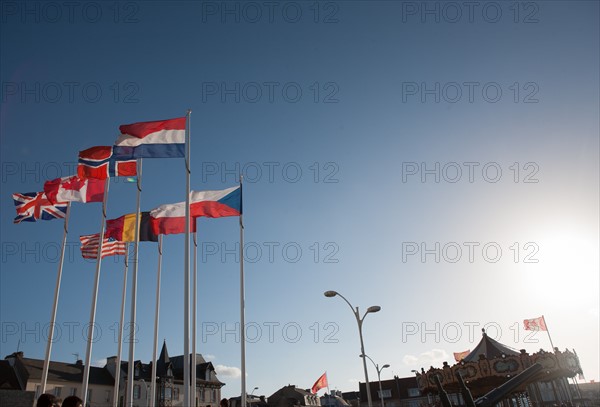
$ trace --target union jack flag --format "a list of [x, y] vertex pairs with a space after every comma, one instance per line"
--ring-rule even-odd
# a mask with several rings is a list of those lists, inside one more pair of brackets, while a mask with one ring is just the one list
[[14, 193], [13, 196], [14, 203], [16, 208], [17, 216], [14, 220], [14, 223], [19, 223], [23, 221], [34, 222], [39, 219], [46, 220], [65, 218], [67, 209], [68, 203], [64, 202], [57, 202], [56, 204], [52, 204], [47, 198], [44, 192], [31, 193]]

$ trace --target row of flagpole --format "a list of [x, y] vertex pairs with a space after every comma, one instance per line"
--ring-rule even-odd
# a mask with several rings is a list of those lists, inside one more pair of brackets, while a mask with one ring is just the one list
[[[192, 357], [190, 361], [190, 314], [190, 224], [191, 220], [190, 201], [191, 152], [190, 121], [191, 109], [186, 113], [185, 144], [186, 190], [184, 284], [184, 405], [195, 405], [196, 387], [196, 336], [197, 282], [197, 244], [196, 233], [193, 234], [194, 252], [193, 273], [193, 292]], [[142, 179], [142, 158], [137, 158], [137, 198], [133, 252], [133, 265], [131, 289], [131, 314], [129, 342], [129, 357], [125, 400], [128, 406], [133, 406], [133, 387], [135, 379], [134, 363], [137, 290], [137, 276], [139, 261], [141, 183]], [[82, 397], [84, 406], [88, 403], [88, 391], [98, 291], [107, 212], [107, 205], [110, 180], [110, 175], [104, 181], [104, 194], [102, 198], [102, 221], [98, 241], [95, 278], [93, 288], [87, 339], [86, 356], [82, 381]], [[46, 389], [61, 282], [71, 205], [69, 200], [66, 207], [63, 238], [47, 345], [41, 380], [41, 390], [43, 394]], [[243, 250], [243, 223], [240, 206], [240, 246], [241, 250], [240, 273], [240, 309], [241, 337], [241, 393], [242, 407], [246, 407], [245, 331], [244, 257]], [[129, 245], [125, 243], [124, 270], [118, 345], [113, 400], [113, 406], [118, 406], [119, 396], [122, 350], [128, 271], [130, 260]], [[156, 396], [156, 369], [160, 299], [160, 288], [162, 253], [162, 234], [158, 234], [158, 244], [159, 260], [157, 278], [154, 341], [152, 361], [151, 406], [154, 407]], [[243, 180], [240, 176], [240, 195]], [[194, 366], [190, 375], [190, 365]]]

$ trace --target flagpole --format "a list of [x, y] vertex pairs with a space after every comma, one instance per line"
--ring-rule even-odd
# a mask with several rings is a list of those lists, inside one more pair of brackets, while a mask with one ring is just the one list
[[123, 341], [124, 321], [125, 313], [126, 296], [127, 276], [128, 274], [129, 244], [125, 243], [124, 271], [122, 295], [121, 309], [118, 338], [118, 349], [116, 358], [115, 379], [113, 394], [113, 407], [118, 407], [119, 392], [121, 371], [122, 345]]
[[546, 323], [544, 315], [542, 315], [542, 319], [543, 319], [550, 342], [553, 354], [555, 352], [555, 348], [552, 341], [548, 327]]
[[51, 316], [50, 327], [48, 337], [41, 381], [41, 394], [45, 393], [51, 353], [57, 309], [61, 283], [65, 249], [68, 232], [68, 224], [70, 213], [71, 204], [70, 200], [67, 204], [65, 219], [63, 229], [64, 229], [58, 270], [54, 296], [54, 301]]
[[133, 406], [133, 391], [135, 378], [134, 373], [134, 353], [135, 349], [136, 313], [137, 289], [137, 276], [139, 260], [139, 233], [140, 211], [142, 172], [142, 158], [138, 158], [137, 165], [137, 201], [135, 226], [134, 231], [135, 235], [134, 246], [134, 253], [132, 279], [131, 296], [130, 334], [129, 335], [129, 356], [127, 380], [127, 394], [126, 398], [128, 406]]
[[190, 356], [189, 337], [190, 319], [189, 315], [190, 307], [190, 300], [189, 296], [190, 290], [190, 215], [190, 175], [191, 175], [190, 122], [191, 110], [188, 110], [186, 116], [186, 153], [185, 157], [186, 173], [186, 195], [185, 226], [184, 259], [184, 359], [183, 373], [184, 397], [184, 406], [191, 406], [190, 401]]
[[87, 405], [87, 399], [89, 376], [90, 369], [94, 328], [100, 275], [102, 254], [102, 249], [104, 237], [108, 195], [109, 191], [110, 179], [109, 177], [105, 179], [105, 188], [102, 206], [102, 218], [99, 236], [95, 277], [94, 285], [92, 295], [92, 303], [90, 313], [90, 322], [88, 328], [87, 346], [82, 385], [82, 392], [83, 406]]
[[[244, 277], [244, 239], [243, 210], [240, 206], [240, 215], [239, 219], [240, 233], [240, 326], [241, 358], [241, 407], [246, 407], [247, 402], [246, 397], [246, 363], [245, 332], [245, 300]], [[242, 194], [242, 188], [243, 176], [240, 174], [240, 194]], [[241, 195], [242, 204], [243, 206], [243, 195]]]
[[152, 370], [150, 393], [151, 397], [149, 407], [155, 407], [156, 391], [157, 361], [158, 332], [159, 320], [160, 298], [161, 274], [162, 252], [162, 240], [163, 236], [161, 233], [158, 238], [158, 251], [159, 255], [158, 260], [157, 283], [156, 292], [156, 304], [154, 326], [154, 343], [153, 347]]
[[[193, 254], [193, 298], [192, 321], [192, 360], [191, 367], [192, 365], [191, 377], [192, 399], [193, 405], [195, 405], [196, 393], [196, 346], [197, 324], [197, 236], [196, 232], [193, 232], [194, 253]], [[193, 223], [196, 223], [195, 218]]]

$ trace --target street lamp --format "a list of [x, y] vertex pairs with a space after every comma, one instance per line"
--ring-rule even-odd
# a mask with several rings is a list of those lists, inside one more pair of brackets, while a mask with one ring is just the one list
[[[361, 319], [359, 311], [359, 307], [354, 308], [348, 300], [342, 295], [335, 291], [330, 290], [323, 293], [325, 296], [331, 298], [331, 297], [340, 296], [350, 307], [355, 317], [357, 322], [360, 340], [361, 348], [361, 354], [365, 354], [364, 348], [364, 344], [362, 332], [362, 325], [365, 318], [367, 314], [377, 312], [381, 310], [381, 306], [373, 306], [369, 307]], [[363, 358], [363, 366], [365, 378], [365, 382], [367, 395], [368, 407], [373, 407], [372, 404], [367, 368], [365, 358]]]
[[363, 358], [364, 361], [364, 357], [368, 358], [373, 364], [375, 367], [377, 372], [379, 385], [379, 389], [380, 393], [379, 395], [381, 403], [381, 407], [384, 407], [383, 395], [380, 374], [383, 369], [390, 367], [389, 363], [384, 365], [380, 368], [379, 369], [379, 365], [374, 362], [372, 358], [365, 354], [361, 355], [358, 356]]
[[254, 387], [254, 388], [250, 394], [250, 396], [252, 396], [255, 390], [259, 389], [259, 387]]

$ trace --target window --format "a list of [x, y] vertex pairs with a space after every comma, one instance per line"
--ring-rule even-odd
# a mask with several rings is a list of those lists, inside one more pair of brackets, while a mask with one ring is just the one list
[[391, 390], [387, 389], [380, 391], [377, 392], [380, 399], [387, 398], [391, 398]]
[[137, 366], [135, 367], [134, 376], [139, 376], [140, 374], [140, 370], [139, 366]]
[[91, 405], [92, 395], [92, 389], [88, 389], [87, 400]]
[[216, 400], [216, 390], [213, 389], [211, 395], [211, 402], [215, 402]]
[[140, 385], [135, 384], [133, 388], [133, 398], [135, 399], [139, 399], [140, 397]]
[[165, 400], [172, 400], [172, 388], [170, 387], [166, 387], [165, 390]]
[[[179, 399], [179, 388], [174, 388], [173, 391], [173, 400], [174, 400], [178, 401]], [[201, 392], [200, 393], [201, 395]]]
[[72, 387], [70, 390], [70, 396], [76, 396], [77, 394], [77, 389], [76, 387]]
[[61, 397], [61, 395], [62, 387], [58, 387], [58, 386], [54, 388], [54, 395], [57, 397]]
[[108, 404], [111, 401], [110, 394], [111, 393], [110, 390], [105, 390], [105, 400]]
[[41, 394], [41, 385], [36, 385], [35, 394], [35, 399], [37, 400]]
[[416, 397], [421, 395], [419, 389], [417, 388], [408, 388], [408, 396], [411, 397]]

